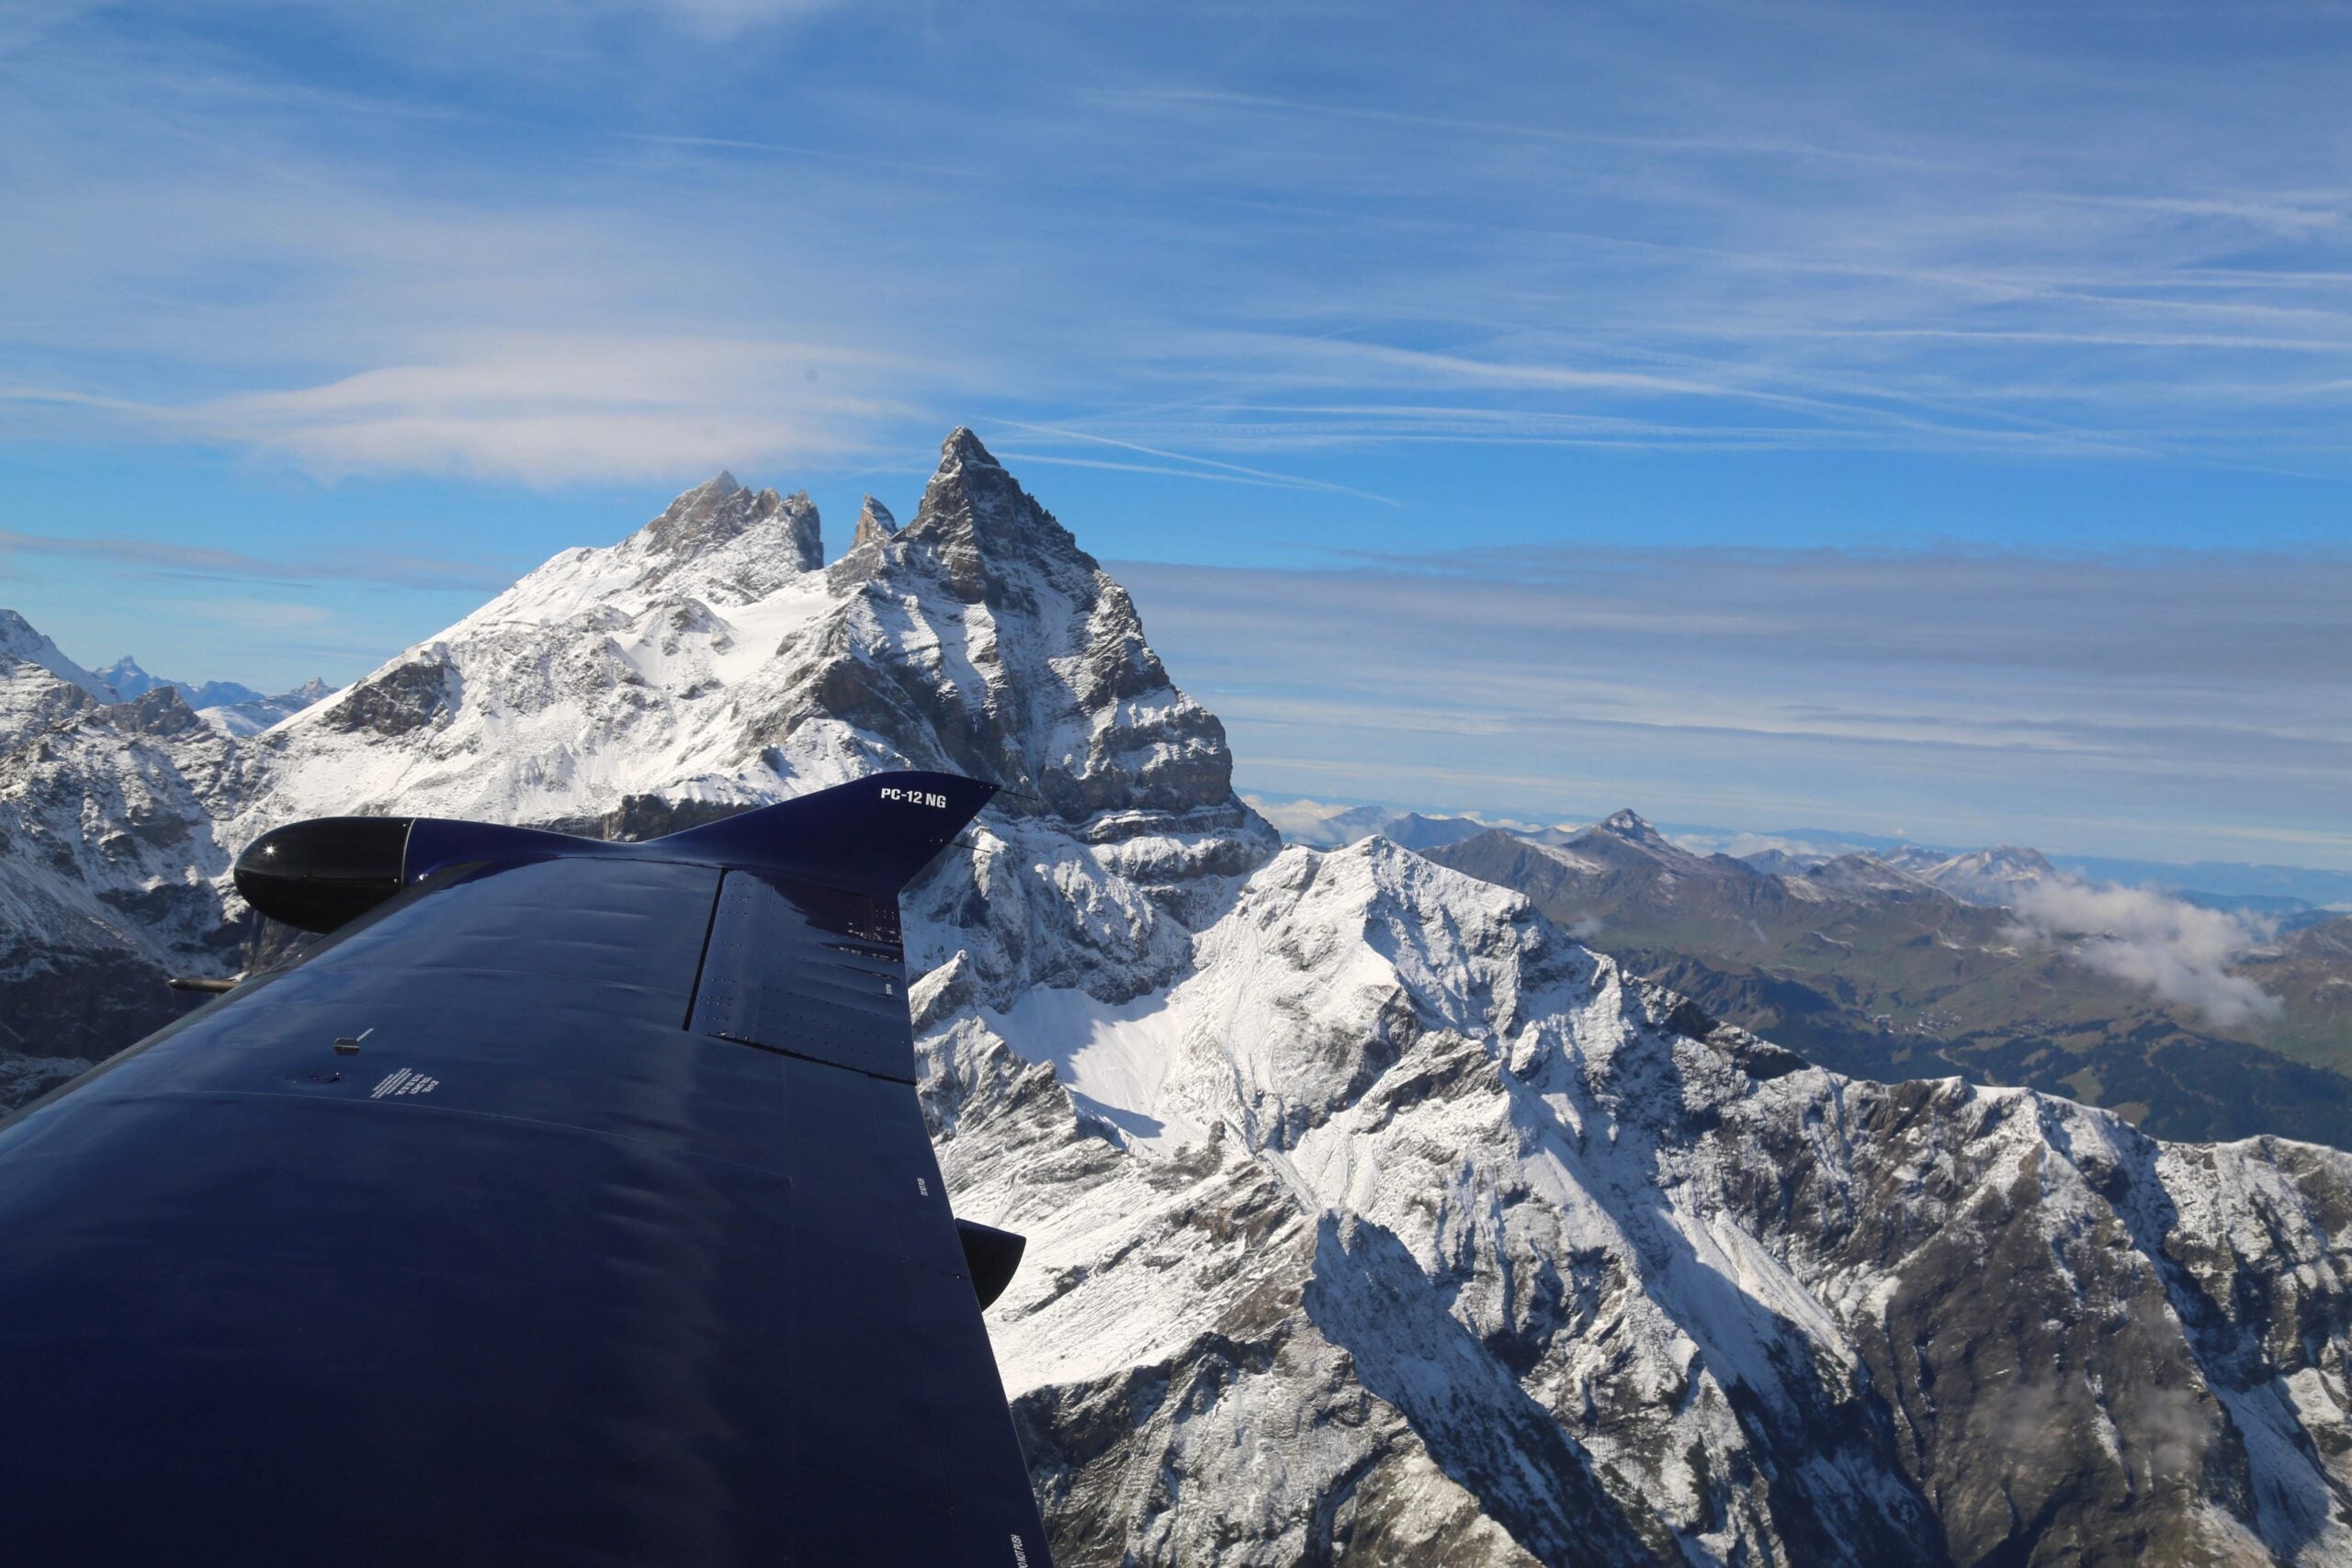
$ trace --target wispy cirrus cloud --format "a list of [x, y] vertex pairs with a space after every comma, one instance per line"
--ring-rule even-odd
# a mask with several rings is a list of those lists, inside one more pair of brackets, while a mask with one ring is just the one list
[[[346, 613], [372, 588], [473, 586], [472, 539], [531, 558], [614, 534], [716, 468], [819, 489], [910, 479], [943, 429], [976, 422], [1102, 554], [1317, 564], [1312, 573], [1135, 571], [1179, 674], [1213, 695], [1266, 785], [1449, 805], [1651, 808], [1766, 825], [1798, 813], [1941, 824], [1950, 837], [2294, 842], [2349, 853], [2326, 794], [2345, 774], [2339, 565], [2222, 551], [2234, 538], [2340, 538], [2352, 454], [2352, 105], [2341, 88], [2352, 17], [2323, 8], [2098, 12], [1709, 0], [1681, 10], [1280, 10], [857, 7], [752, 0], [21, 6], [0, 25], [0, 471], [17, 558], [47, 549], [58, 624], [110, 642], [119, 574], [74, 549], [119, 546], [132, 570], [340, 584]], [[1681, 556], [1607, 547], [1653, 538], [1924, 542], [1933, 536], [2039, 550], [2059, 535], [2105, 547], [2072, 563], [1993, 549]], [[206, 537], [117, 514], [111, 479], [143, 461], [164, 518], [187, 484], [265, 502], [210, 506]], [[402, 506], [342, 508], [351, 536], [325, 548], [306, 530], [335, 502], [402, 486]], [[463, 607], [423, 599], [370, 625], [393, 647]], [[2208, 556], [2132, 561], [2155, 513]], [[1448, 538], [1534, 541], [1517, 551], [1428, 558]], [[378, 515], [424, 519], [429, 548], [390, 537]], [[2051, 813], [2052, 831], [2014, 828], [2023, 798]], [[548, 498], [594, 495], [595, 515], [561, 517]]]
[[[1209, 52], [1210, 21], [1158, 12], [1080, 28], [1076, 12], [978, 18], [769, 0], [652, 0], [571, 9], [528, 3], [468, 8], [463, 50], [451, 7], [389, 19], [345, 3], [223, 13], [208, 31], [139, 6], [53, 9], [5, 62], [11, 209], [42, 214], [0, 269], [23, 311], [0, 310], [0, 333], [85, 416], [279, 456], [318, 472], [457, 471], [503, 479], [695, 472], [722, 458], [837, 463], [962, 414], [976, 392], [1064, 461], [1105, 440], [1262, 469], [1262, 457], [1438, 446], [1974, 454], [1992, 458], [2345, 464], [2345, 389], [2352, 385], [2352, 204], [2334, 17], [2234, 29], [2185, 6], [2121, 49], [2112, 28], [1978, 8], [1891, 17], [1823, 2], [1772, 13], [1721, 3], [1695, 17], [1453, 15], [1441, 50], [1401, 15], [1261, 17], [1261, 51]], [[817, 384], [756, 360], [762, 344], [841, 355]], [[709, 372], [665, 378], [665, 356]]]
[[102, 565], [110, 572], [194, 581], [248, 581], [290, 586], [339, 582], [398, 588], [497, 592], [519, 575], [514, 563], [503, 559], [457, 560], [364, 547], [345, 547], [327, 556], [296, 555], [284, 558], [266, 558], [236, 551], [132, 536], [73, 536], [0, 530], [0, 563], [19, 555]]
[[574, 334], [501, 337], [465, 345], [440, 363], [384, 367], [313, 387], [231, 395], [157, 416], [283, 455], [319, 473], [449, 471], [535, 483], [704, 472], [747, 460], [816, 466], [866, 452], [869, 430], [910, 412], [882, 389], [907, 367], [886, 355], [811, 344]]
[[255, 630], [273, 635], [326, 625], [333, 620], [333, 612], [325, 606], [304, 602], [244, 595], [222, 595], [192, 600], [187, 607], [193, 613], [245, 630]]

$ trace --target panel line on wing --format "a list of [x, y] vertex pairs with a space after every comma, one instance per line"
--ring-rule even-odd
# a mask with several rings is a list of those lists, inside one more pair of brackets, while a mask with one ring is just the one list
[[890, 899], [788, 880], [770, 873], [729, 871], [722, 881], [689, 1018], [690, 1031], [900, 1082], [913, 1082], [914, 1065], [896, 902]]
[[697, 999], [701, 990], [704, 975], [708, 964], [711, 944], [718, 925], [719, 912], [724, 897], [727, 874], [722, 873], [719, 884], [714, 890], [706, 921], [706, 928], [696, 962], [694, 978], [687, 993], [686, 1004], [680, 1027], [691, 1032]]

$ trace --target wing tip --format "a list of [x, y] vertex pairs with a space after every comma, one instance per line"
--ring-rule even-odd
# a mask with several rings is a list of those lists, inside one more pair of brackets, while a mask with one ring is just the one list
[[751, 870], [769, 870], [894, 894], [919, 874], [1001, 791], [1001, 785], [956, 774], [918, 770], [897, 770], [870, 775], [658, 839], [651, 842], [717, 863]]

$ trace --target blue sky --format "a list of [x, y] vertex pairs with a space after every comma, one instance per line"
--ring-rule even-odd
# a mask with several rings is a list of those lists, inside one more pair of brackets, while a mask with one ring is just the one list
[[[1658, 816], [1757, 827], [1827, 816], [1947, 838], [2020, 837], [2078, 851], [2351, 864], [2352, 614], [2335, 595], [2352, 536], [2352, 13], [2338, 6], [942, 6], [663, 0], [556, 5], [31, 4], [0, 9], [0, 594], [80, 658], [267, 686], [356, 675], [561, 547], [614, 538], [713, 469], [814, 493], [840, 540], [865, 489], [907, 511], [947, 426], [971, 423], [1099, 556], [1122, 563], [1170, 666], [1232, 723], [1246, 784], [1296, 793], [1570, 815], [1632, 802]], [[1456, 713], [1479, 739], [1367, 724], [1351, 651], [1370, 599], [1393, 607], [1399, 705]], [[1605, 635], [1609, 585], [1719, 605], [1714, 620]], [[1582, 685], [1515, 683], [1523, 661], [1573, 660]], [[1275, 607], [1306, 594], [1333, 619], [1317, 642]], [[1740, 583], [1778, 584], [1794, 636], [1758, 632], [1772, 608]]]

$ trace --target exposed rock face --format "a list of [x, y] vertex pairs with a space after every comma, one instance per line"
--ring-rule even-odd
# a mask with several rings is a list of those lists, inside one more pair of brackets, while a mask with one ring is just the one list
[[[277, 820], [341, 810], [436, 811], [647, 835], [892, 764], [954, 767], [1012, 788], [906, 901], [924, 1100], [961, 1213], [1027, 1234], [1029, 1258], [990, 1319], [1062, 1563], [1260, 1563], [2352, 1562], [2346, 1373], [2352, 1159], [2300, 1145], [2167, 1145], [2067, 1100], [1944, 1081], [1884, 1087], [1824, 1072], [1589, 953], [1522, 898], [1374, 839], [1330, 853], [1285, 850], [1233, 794], [1223, 729], [1168, 680], [1125, 592], [962, 430], [904, 529], [859, 528], [856, 571], [820, 570], [793, 503], [720, 477], [610, 549], [569, 551], [347, 694], [245, 742], [47, 692], [18, 706], [56, 716], [48, 784], [19, 741], [6, 755], [0, 827], [66, 853], [93, 908], [109, 832], [140, 895], [183, 886], [218, 898], [226, 851]], [[144, 760], [178, 795], [107, 800], [97, 815], [146, 829], [73, 827], [46, 811]], [[1623, 822], [1577, 851], [1610, 875], [1659, 875], [1645, 824]]]
[[175, 1017], [189, 1004], [163, 985], [175, 969], [213, 973], [231, 962], [239, 940], [218, 884], [228, 862], [213, 831], [216, 812], [237, 790], [234, 749], [166, 686], [119, 705], [93, 698], [85, 684], [28, 660], [0, 668], [0, 1056], [14, 1053], [32, 1064], [0, 1073], [0, 1107], [28, 1097], [57, 1079], [57, 1069], [38, 1064], [103, 1056]]
[[865, 496], [850, 547], [844, 556], [829, 569], [829, 581], [837, 592], [871, 576], [877, 568], [882, 547], [898, 530], [897, 520], [888, 508], [871, 494]]
[[461, 685], [442, 650], [434, 649], [358, 682], [332, 705], [323, 721], [326, 727], [345, 733], [366, 732], [392, 740], [446, 719], [457, 710]]
[[898, 531], [898, 523], [889, 509], [875, 497], [868, 493], [864, 499], [851, 546], [852, 552], [865, 546], [878, 546]]
[[684, 493], [643, 530], [644, 555], [654, 563], [638, 586], [651, 586], [673, 564], [692, 561], [749, 536], [766, 547], [774, 571], [769, 578], [746, 579], [745, 591], [754, 594], [785, 574], [815, 570], [823, 560], [819, 513], [804, 490], [786, 497], [771, 489], [754, 493], [737, 483], [732, 475], [723, 471], [708, 482]]
[[[1164, 1560], [1214, 1558], [1227, 1495], [1192, 1456], [1268, 1441], [1265, 1410], [1306, 1411], [1333, 1472], [1384, 1463], [1390, 1435], [1317, 1403], [1316, 1353], [1344, 1350], [1362, 1390], [1404, 1416], [1422, 1452], [1538, 1559], [1905, 1562], [2346, 1560], [2343, 1373], [2347, 1160], [2304, 1145], [2165, 1146], [2103, 1113], [2024, 1091], [1841, 1080], [1707, 1021], [1570, 943], [1523, 903], [1373, 841], [1328, 855], [1286, 852], [1200, 942], [1194, 969], [1166, 994], [1118, 1010], [1029, 996], [1009, 1014], [960, 1018], [934, 1035], [933, 1097], [960, 1201], [1032, 1235], [1031, 1261], [998, 1309], [1000, 1354], [1033, 1424], [1080, 1426], [1150, 1393], [1138, 1446], [1039, 1461], [1048, 1504], [1083, 1515], [1131, 1497], [1137, 1527], [1193, 1530]], [[1233, 1558], [1278, 1562], [1329, 1550], [1323, 1538], [1298, 1532]], [[1277, 1449], [1253, 1504], [1269, 1507], [1303, 1471]], [[1645, 1543], [1602, 1550], [1598, 1494]], [[1013, 1044], [1064, 1065], [1070, 1111]], [[1089, 1522], [1080, 1562], [1121, 1562], [1110, 1533]], [[1183, 1420], [1162, 1438], [1148, 1417], [1181, 1398]]]

